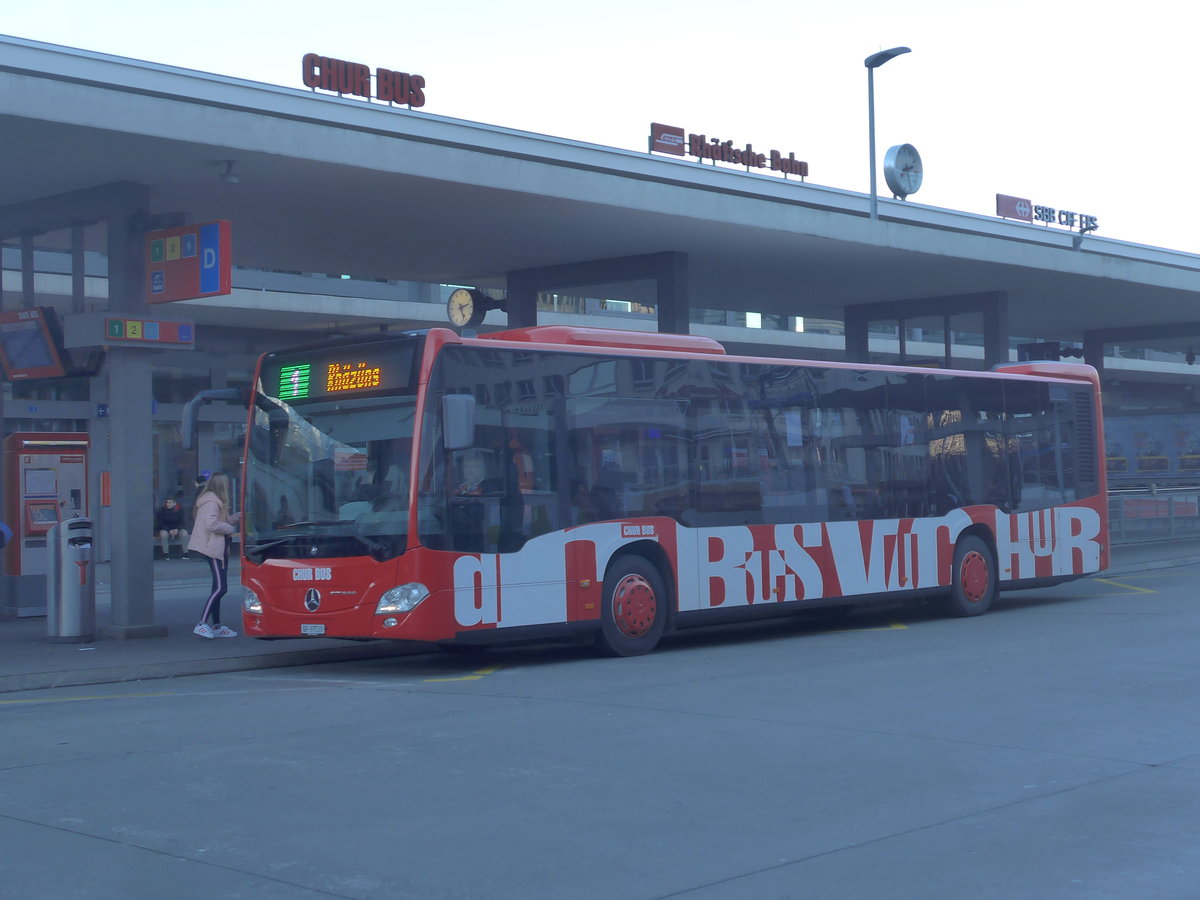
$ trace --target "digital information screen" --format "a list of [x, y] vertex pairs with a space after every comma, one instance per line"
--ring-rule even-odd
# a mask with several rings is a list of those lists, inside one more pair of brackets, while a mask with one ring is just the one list
[[416, 342], [406, 341], [327, 350], [318, 350], [299, 358], [269, 362], [264, 365], [263, 380], [264, 390], [281, 400], [291, 402], [387, 391], [406, 392], [411, 383]]
[[48, 324], [47, 312], [39, 308], [0, 312], [0, 359], [7, 375], [11, 380], [61, 377], [66, 374]]

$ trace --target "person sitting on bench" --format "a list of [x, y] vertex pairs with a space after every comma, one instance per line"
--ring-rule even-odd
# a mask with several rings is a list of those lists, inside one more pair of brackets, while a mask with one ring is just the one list
[[168, 497], [156, 511], [155, 526], [164, 559], [170, 558], [169, 549], [170, 542], [179, 541], [183, 549], [182, 558], [186, 559], [190, 558], [187, 550], [188, 532], [184, 526], [184, 512], [173, 497]]

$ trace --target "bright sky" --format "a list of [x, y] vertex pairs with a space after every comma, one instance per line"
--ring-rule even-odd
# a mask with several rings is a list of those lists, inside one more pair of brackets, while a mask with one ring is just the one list
[[440, 3], [202, 0], [196, 3], [60, 0], [40, 4], [6, 1], [0, 31], [16, 36], [302, 89], [300, 59], [306, 51], [425, 76], [426, 112], [634, 150], [644, 150], [651, 121], [795, 155], [810, 164], [810, 182], [865, 193], [868, 189], [866, 55], [901, 44], [913, 50], [875, 71], [877, 161], [892, 144], [913, 143], [924, 158], [925, 183], [912, 202], [994, 216], [997, 192], [1098, 217], [1098, 235], [1200, 253], [1196, 86], [1200, 73], [1195, 44], [1200, 8], [1182, 0], [832, 0], [745, 4], [729, 0], [611, 0], [592, 3], [545, 0], [462, 0]]

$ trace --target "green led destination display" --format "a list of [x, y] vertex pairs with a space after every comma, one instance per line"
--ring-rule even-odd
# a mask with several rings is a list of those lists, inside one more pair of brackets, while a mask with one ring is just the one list
[[282, 367], [280, 374], [278, 388], [278, 398], [288, 400], [309, 397], [311, 370], [311, 364], [306, 364], [286, 366]]
[[267, 362], [263, 373], [265, 389], [284, 401], [300, 401], [390, 391], [406, 391], [411, 382], [416, 342], [380, 343], [371, 345], [315, 351], [301, 357]]

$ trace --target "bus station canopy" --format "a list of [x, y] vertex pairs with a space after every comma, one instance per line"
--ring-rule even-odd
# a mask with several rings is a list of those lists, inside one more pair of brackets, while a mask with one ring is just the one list
[[[11, 38], [0, 38], [0, 124], [7, 177], [0, 181], [0, 237], [9, 242], [36, 229], [46, 199], [128, 181], [148, 186], [152, 216], [194, 222], [227, 219], [233, 223], [236, 266], [502, 289], [515, 271], [666, 252], [687, 254], [690, 306], [840, 319], [848, 305], [997, 293], [1007, 296], [1010, 333], [1038, 339], [1082, 340], [1087, 329], [1163, 326], [1197, 320], [1200, 256], [881, 197], [877, 222], [869, 219], [867, 195], [774, 176], [528, 133], [365, 101], [270, 85]], [[219, 310], [221, 321], [288, 329], [313, 324], [305, 314], [287, 318], [245, 303]], [[610, 284], [610, 296], [654, 302], [651, 287]], [[188, 316], [204, 322], [205, 312], [189, 303]]]

